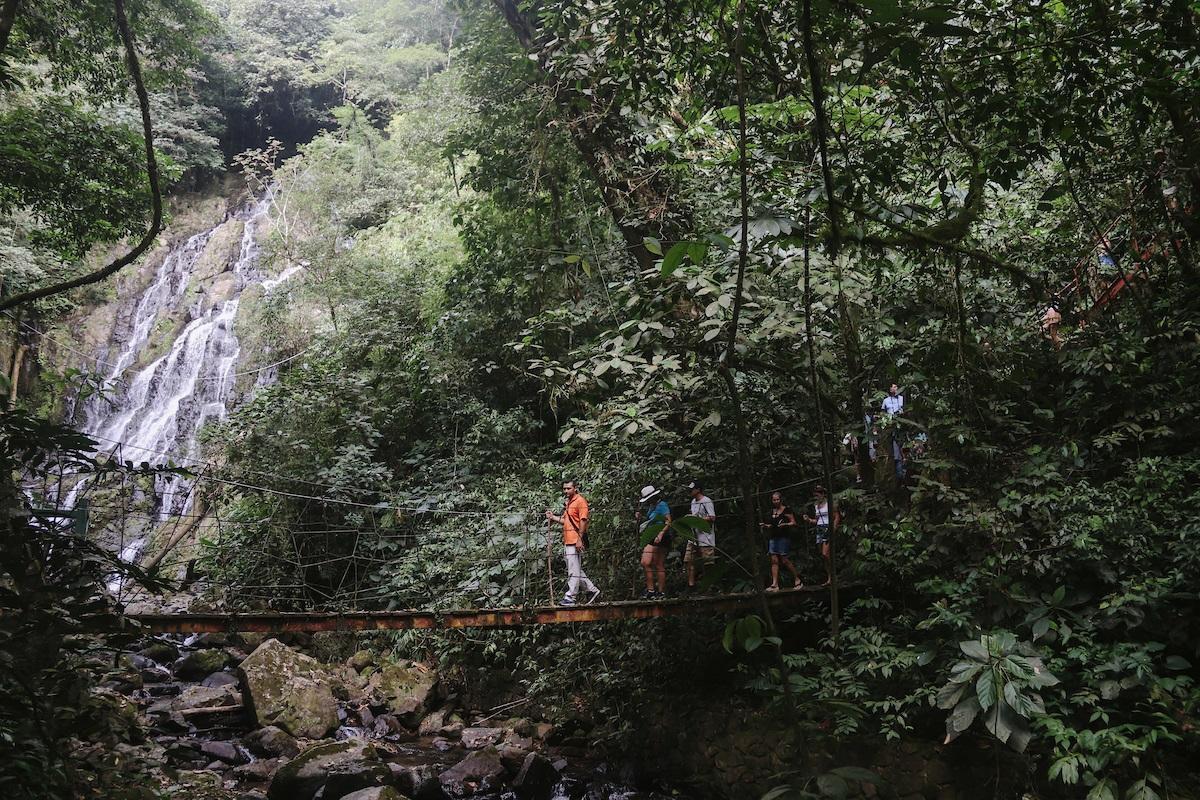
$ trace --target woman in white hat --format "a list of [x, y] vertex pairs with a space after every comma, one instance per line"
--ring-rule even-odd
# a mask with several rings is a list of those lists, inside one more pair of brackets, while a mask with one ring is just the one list
[[[640, 501], [642, 508], [639, 514], [645, 520], [638, 530], [644, 531], [651, 526], [663, 525], [650, 542], [645, 544], [642, 552], [641, 563], [645, 576], [646, 588], [641, 596], [642, 600], [659, 599], [665, 596], [665, 584], [666, 580], [665, 559], [673, 537], [673, 533], [670, 528], [672, 520], [669, 505], [661, 497], [661, 492], [652, 485], [647, 485], [641, 490]], [[659, 589], [655, 590], [655, 578]]]

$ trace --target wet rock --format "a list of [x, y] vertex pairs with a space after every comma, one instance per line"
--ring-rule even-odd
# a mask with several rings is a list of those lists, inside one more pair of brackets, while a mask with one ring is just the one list
[[391, 787], [375, 787], [356, 791], [342, 797], [341, 800], [406, 800], [401, 794]]
[[387, 665], [370, 676], [368, 685], [372, 694], [376, 695], [408, 727], [416, 728], [435, 697], [438, 680], [437, 672], [418, 663]]
[[175, 662], [179, 657], [179, 650], [173, 645], [166, 642], [155, 642], [140, 650], [139, 654], [160, 664], [169, 665]]
[[373, 746], [364, 740], [347, 740], [310, 747], [275, 773], [268, 791], [268, 800], [312, 800], [320, 792], [323, 800], [332, 800], [362, 789], [386, 785], [391, 779], [391, 771], [381, 759]]
[[397, 734], [405, 732], [405, 728], [398, 718], [391, 714], [382, 714], [375, 719], [373, 725], [373, 730], [376, 736], [383, 737]]
[[527, 755], [529, 754], [529, 750], [512, 747], [504, 745], [500, 745], [497, 749], [502, 763], [511, 775], [517, 774], [521, 768]]
[[229, 634], [221, 632], [207, 632], [194, 635], [188, 639], [185, 643], [188, 647], [199, 649], [223, 648], [229, 646], [234, 643], [232, 638]]
[[521, 800], [548, 800], [552, 797], [555, 787], [561, 778], [559, 770], [546, 758], [538, 753], [532, 752], [527, 754], [516, 777], [513, 782], [513, 787]]
[[480, 727], [464, 728], [461, 734], [462, 745], [468, 749], [478, 749], [499, 743], [505, 732], [502, 728]]
[[242, 695], [232, 686], [209, 687], [205, 686], [192, 686], [187, 688], [179, 695], [170, 701], [169, 706], [172, 710], [179, 711], [198, 709], [206, 709], [241, 705], [243, 701]]
[[200, 752], [199, 743], [188, 740], [179, 740], [165, 745], [165, 756], [167, 763], [177, 767], [192, 768], [201, 768], [210, 760]]
[[236, 767], [233, 771], [234, 775], [240, 779], [248, 781], [266, 781], [271, 779], [282, 763], [280, 759], [274, 758], [256, 761]]
[[280, 728], [273, 726], [268, 726], [257, 730], [247, 735], [244, 740], [251, 752], [262, 756], [281, 756], [292, 757], [300, 753], [300, 747], [295, 738]]
[[224, 686], [231, 686], [236, 687], [239, 683], [237, 676], [231, 672], [223, 671], [212, 673], [201, 682], [201, 686], [212, 688], [218, 688]]
[[274, 725], [295, 736], [303, 738], [321, 738], [338, 727], [337, 704], [330, 690], [328, 678], [318, 661], [310, 657], [294, 652], [277, 640], [271, 639], [259, 646], [238, 668], [248, 695], [247, 700], [259, 725]]
[[443, 726], [439, 731], [440, 735], [449, 738], [459, 738], [465, 728], [464, 724], [460, 721], [451, 722]]
[[184, 680], [201, 680], [213, 673], [222, 670], [229, 662], [228, 656], [223, 650], [215, 649], [204, 649], [190, 652], [175, 662], [174, 667], [174, 672], [177, 677]]
[[446, 795], [438, 779], [438, 768], [431, 764], [414, 765], [404, 765], [389, 763], [393, 775], [392, 783], [402, 794], [414, 800], [445, 800]]
[[237, 747], [230, 742], [218, 741], [210, 741], [203, 744], [200, 751], [205, 755], [231, 765], [241, 765], [247, 763], [249, 759], [239, 751]]
[[446, 793], [452, 797], [459, 798], [495, 790], [502, 785], [505, 771], [498, 752], [495, 747], [488, 747], [471, 753], [465, 758], [439, 775], [439, 782]]
[[447, 752], [455, 747], [455, 743], [445, 738], [438, 737], [431, 740], [431, 746], [439, 752]]

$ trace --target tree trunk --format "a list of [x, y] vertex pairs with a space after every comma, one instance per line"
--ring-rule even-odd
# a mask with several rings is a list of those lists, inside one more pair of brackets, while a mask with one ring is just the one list
[[4, 0], [3, 5], [0, 9], [0, 58], [6, 52], [13, 26], [14, 25], [19, 3], [19, 0]]

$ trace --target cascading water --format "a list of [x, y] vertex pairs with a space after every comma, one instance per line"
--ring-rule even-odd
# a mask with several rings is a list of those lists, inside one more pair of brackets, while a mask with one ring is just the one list
[[[97, 440], [104, 451], [115, 451], [122, 460], [157, 463], [172, 459], [185, 464], [199, 455], [195, 437], [206, 423], [222, 420], [228, 413], [237, 374], [240, 347], [233, 328], [244, 289], [258, 283], [268, 293], [300, 269], [291, 265], [278, 276], [264, 279], [258, 269], [259, 231], [270, 210], [270, 194], [241, 208], [233, 217], [244, 223], [238, 256], [227, 271], [233, 272], [233, 285], [226, 299], [208, 303], [203, 292], [186, 311], [186, 322], [168, 350], [139, 368], [143, 356], [156, 345], [155, 328], [177, 314], [197, 268], [217, 228], [195, 235], [170, 251], [128, 318], [117, 321], [103, 359], [116, 350], [116, 360], [107, 366], [106, 382], [117, 387], [115, 394], [103, 399], [93, 398], [84, 405], [82, 430]], [[191, 483], [185, 476], [166, 474], [156, 477], [154, 499], [158, 520], [189, 511], [192, 503]], [[146, 540], [144, 535], [122, 545], [121, 559], [132, 562], [139, 556]], [[73, 506], [82, 482], [69, 493], [65, 506]]]

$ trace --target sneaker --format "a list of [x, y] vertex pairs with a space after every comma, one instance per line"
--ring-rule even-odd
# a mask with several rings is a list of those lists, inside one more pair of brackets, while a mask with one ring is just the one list
[[654, 599], [655, 593], [650, 590], [644, 590], [639, 597], [640, 600], [649, 600]]
[[572, 598], [564, 596], [564, 598], [560, 601], [560, 605], [565, 606], [573, 606], [577, 605], [576, 601]]
[[589, 605], [595, 603], [599, 597], [601, 593], [597, 587], [590, 596], [584, 603]]

